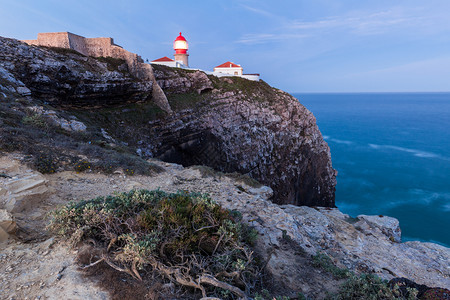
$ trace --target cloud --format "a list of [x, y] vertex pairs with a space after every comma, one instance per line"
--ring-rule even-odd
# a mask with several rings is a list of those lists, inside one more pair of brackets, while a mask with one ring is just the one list
[[342, 38], [355, 36], [394, 35], [401, 35], [406, 36], [423, 34], [427, 35], [433, 32], [449, 30], [450, 26], [442, 26], [443, 20], [447, 19], [441, 14], [418, 7], [393, 7], [379, 11], [352, 11], [345, 14], [325, 17], [310, 21], [280, 18], [273, 14], [264, 10], [244, 5], [240, 5], [244, 8], [259, 14], [272, 17], [272, 25], [269, 31], [265, 28], [265, 33], [247, 33], [241, 36], [236, 42], [246, 44], [259, 44], [292, 39], [300, 39], [318, 37], [322, 38], [331, 35], [331, 39], [338, 37]]
[[277, 17], [277, 16], [265, 10], [258, 8], [252, 7], [247, 5], [241, 4], [240, 6], [246, 9], [247, 10], [257, 14], [272, 18], [273, 17]]
[[304, 34], [297, 34], [293, 33], [295, 34], [246, 34], [236, 41], [236, 43], [247, 44], [261, 44], [270, 42], [274, 42], [295, 39], [297, 40], [306, 38], [310, 35]]
[[423, 17], [409, 14], [400, 8], [372, 13], [354, 12], [344, 16], [335, 16], [309, 22], [295, 20], [286, 26], [286, 29], [293, 30], [308, 30], [312, 31], [317, 30], [323, 31], [338, 30], [348, 31], [354, 34], [363, 35], [383, 34], [388, 31], [392, 31], [396, 27], [403, 26], [408, 27], [415, 26], [423, 20]]

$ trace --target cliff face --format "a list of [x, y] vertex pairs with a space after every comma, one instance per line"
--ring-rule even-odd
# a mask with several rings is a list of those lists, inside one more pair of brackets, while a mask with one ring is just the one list
[[143, 151], [165, 160], [185, 165], [204, 164], [225, 172], [236, 171], [246, 173], [275, 190], [273, 201], [277, 203], [301, 205], [334, 206], [335, 171], [332, 167], [329, 148], [318, 129], [314, 116], [292, 96], [284, 92], [272, 88], [263, 82], [252, 82], [238, 77], [218, 78], [199, 72], [185, 73], [156, 65], [154, 72], [157, 82], [167, 94], [172, 107], [176, 108], [182, 94], [190, 94], [192, 98], [198, 99], [198, 103], [190, 107], [176, 110], [176, 114], [167, 118], [162, 122], [158, 121], [151, 125], [149, 132], [151, 137], [145, 144], [149, 144]]
[[[202, 72], [168, 68], [163, 66], [154, 66], [154, 80], [141, 80], [130, 74], [126, 63], [116, 59], [97, 59], [83, 56], [68, 50], [49, 49], [29, 46], [14, 40], [0, 38], [0, 66], [2, 73], [14, 78], [23, 89], [29, 89], [32, 98], [42, 100], [58, 108], [69, 110], [88, 126], [89, 131], [102, 135], [105, 130], [114, 139], [132, 147], [143, 157], [155, 157], [187, 166], [194, 165], [206, 165], [220, 171], [245, 173], [274, 189], [274, 203], [319, 206], [334, 206], [334, 196], [336, 180], [335, 171], [332, 167], [329, 149], [318, 128], [314, 116], [293, 97], [262, 82], [255, 82], [236, 77], [220, 78], [206, 75]], [[159, 97], [159, 86], [164, 90], [170, 103], [151, 102]], [[126, 103], [142, 103], [130, 105]], [[173, 110], [171, 114], [164, 113]]]
[[128, 67], [125, 61], [118, 59], [97, 59], [85, 56], [73, 51], [60, 48], [56, 49], [29, 46], [18, 41], [10, 39], [0, 38], [0, 66], [3, 70], [3, 73], [8, 72], [20, 83], [28, 88], [34, 98], [41, 99], [52, 105], [63, 107], [77, 107], [81, 108], [107, 106], [149, 100], [152, 95], [153, 82], [149, 80], [144, 81], [135, 79], [128, 71]]

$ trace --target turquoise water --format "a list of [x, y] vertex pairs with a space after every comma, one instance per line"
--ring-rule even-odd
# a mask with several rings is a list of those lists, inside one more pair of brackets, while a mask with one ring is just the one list
[[359, 94], [294, 94], [316, 117], [318, 126], [331, 149], [333, 166], [338, 170], [336, 193], [336, 205], [345, 213], [355, 216], [362, 214], [379, 214], [391, 216], [399, 219], [402, 231], [403, 240], [416, 240], [437, 242], [450, 248], [450, 93], [361, 93]]

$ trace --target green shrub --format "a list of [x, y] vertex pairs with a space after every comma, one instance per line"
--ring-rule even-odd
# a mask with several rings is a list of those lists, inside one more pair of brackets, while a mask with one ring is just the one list
[[23, 124], [28, 125], [29, 125], [40, 128], [44, 128], [44, 129], [48, 127], [48, 123], [45, 120], [42, 115], [38, 114], [33, 114], [31, 115], [30, 115], [23, 117], [22, 122]]
[[363, 274], [358, 276], [353, 274], [341, 287], [338, 294], [330, 297], [330, 299], [337, 300], [357, 299], [366, 300], [391, 299], [405, 299], [412, 300], [417, 299], [417, 295], [418, 293], [416, 289], [408, 289], [409, 294], [408, 298], [402, 297], [397, 285], [392, 288], [390, 288], [387, 281], [381, 279], [377, 276], [373, 274]]
[[127, 63], [126, 62], [124, 59], [109, 57], [98, 57], [94, 58], [97, 59], [99, 61], [107, 64], [107, 67], [109, 71], [120, 71], [120, 69], [119, 67]]
[[83, 172], [88, 170], [92, 170], [92, 165], [89, 161], [85, 160], [80, 160], [76, 162], [74, 166], [74, 170], [77, 172]]
[[34, 157], [33, 161], [33, 165], [35, 169], [44, 174], [48, 174], [55, 173], [57, 170], [59, 164], [57, 158], [47, 153], [43, 153]]
[[318, 253], [317, 255], [313, 256], [313, 265], [317, 267], [319, 267], [328, 272], [332, 274], [334, 277], [339, 278], [348, 278], [352, 275], [350, 271], [344, 268], [339, 268], [333, 264], [333, 263], [330, 257], [323, 253]]
[[251, 290], [259, 275], [259, 270], [249, 245], [255, 237], [255, 232], [239, 221], [240, 214], [223, 209], [206, 195], [195, 193], [181, 192], [170, 194], [158, 190], [154, 191], [138, 190], [69, 204], [53, 212], [49, 228], [63, 236], [70, 236], [74, 243], [92, 238], [103, 250], [102, 260], [114, 268], [127, 273], [140, 280], [140, 270], [149, 267], [163, 276], [181, 285], [201, 290], [203, 295], [210, 294], [223, 297], [228, 293], [230, 300]]

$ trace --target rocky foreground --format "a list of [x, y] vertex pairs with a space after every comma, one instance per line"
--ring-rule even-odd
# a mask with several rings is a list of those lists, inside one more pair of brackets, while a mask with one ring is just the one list
[[[40, 295], [44, 299], [108, 299], [107, 293], [85, 278], [74, 262], [76, 252], [48, 235], [45, 230], [45, 214], [54, 207], [68, 202], [108, 195], [114, 192], [136, 189], [160, 189], [170, 192], [185, 190], [209, 193], [215, 201], [227, 208], [242, 211], [245, 221], [257, 229], [259, 237], [256, 249], [268, 262], [267, 269], [273, 276], [274, 285], [286, 294], [300, 292], [314, 299], [325, 297], [325, 291], [335, 291], [339, 283], [331, 275], [311, 266], [311, 256], [319, 252], [328, 254], [338, 266], [344, 266], [357, 273], [372, 272], [383, 278], [406, 277], [418, 283], [433, 287], [450, 288], [450, 249], [432, 243], [410, 242], [401, 243], [401, 232], [397, 220], [386, 216], [359, 216], [354, 219], [334, 208], [317, 208], [273, 204], [269, 199], [273, 192], [267, 185], [257, 188], [248, 186], [243, 182], [201, 167], [184, 168], [179, 165], [153, 160], [152, 162], [163, 168], [164, 172], [154, 176], [127, 176], [120, 172], [110, 175], [94, 173], [77, 173], [68, 171], [50, 175], [44, 175], [30, 169], [22, 164], [20, 154], [0, 157], [0, 192], [0, 206], [7, 208], [0, 215], [5, 216], [9, 214], [11, 220], [0, 220], [3, 227], [8, 222], [9, 239], [0, 243], [1, 252], [0, 279], [1, 284], [0, 299], [34, 299]], [[23, 243], [32, 239], [33, 243]]]

